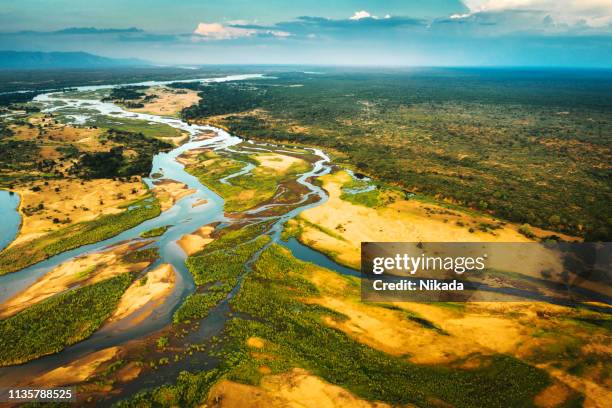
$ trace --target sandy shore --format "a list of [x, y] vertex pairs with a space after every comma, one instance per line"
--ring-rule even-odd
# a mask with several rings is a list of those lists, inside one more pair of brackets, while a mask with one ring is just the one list
[[[21, 196], [20, 207], [22, 218], [22, 225], [18, 235], [11, 245], [21, 243], [66, 226], [85, 221], [91, 220], [101, 215], [117, 213], [123, 211], [120, 205], [144, 195], [147, 191], [138, 177], [133, 179], [136, 181], [125, 182], [108, 179], [98, 179], [89, 181], [73, 179], [49, 180], [46, 185], [42, 182], [37, 182], [30, 186], [23, 186], [13, 190]], [[32, 187], [36, 187], [41, 191], [32, 191]]]
[[279, 154], [260, 154], [255, 156], [255, 158], [259, 163], [261, 167], [272, 169], [280, 174], [285, 174], [292, 166], [297, 165], [306, 167], [308, 164], [305, 160], [297, 158], [290, 156]]
[[116, 246], [106, 251], [93, 253], [77, 257], [61, 264], [40, 278], [33, 284], [10, 299], [0, 306], [0, 318], [6, 318], [32, 305], [75, 286], [85, 286], [128, 272], [138, 272], [149, 266], [152, 262], [126, 263], [122, 258], [125, 253], [137, 250], [151, 242], [149, 241], [139, 241], [141, 242], [128, 243]]
[[380, 408], [389, 407], [389, 405], [378, 402], [372, 402], [361, 399], [341, 387], [326, 382], [302, 369], [296, 368], [286, 373], [278, 375], [270, 375], [263, 378], [259, 387], [246, 385], [226, 380], [222, 380], [213, 386], [210, 392], [206, 406], [220, 408], [244, 408], [248, 407], [259, 408], [274, 408], [289, 407], [312, 408]]
[[208, 200], [204, 199], [198, 199], [192, 204], [192, 208], [194, 208], [205, 204], [208, 203]]
[[212, 232], [216, 229], [212, 226], [204, 226], [190, 234], [186, 234], [177, 241], [177, 243], [189, 257], [190, 256], [200, 251], [208, 244], [214, 240], [211, 236]]
[[[484, 232], [474, 228], [470, 231], [469, 227], [482, 223], [499, 224], [497, 220], [489, 217], [447, 209], [437, 205], [414, 200], [397, 200], [391, 204], [380, 208], [372, 208], [351, 203], [340, 198], [342, 186], [352, 180], [344, 170], [334, 174], [320, 177], [324, 188], [329, 194], [329, 200], [324, 204], [307, 210], [301, 213], [297, 220], [299, 224], [300, 218], [308, 222], [301, 225], [302, 231], [299, 237], [301, 241], [314, 248], [335, 256], [339, 262], [356, 268], [360, 267], [360, 242], [531, 242], [528, 238], [518, 232], [518, 226], [508, 223], [490, 232]], [[322, 227], [317, 228], [307, 223]]]
[[92, 376], [100, 365], [110, 360], [120, 352], [120, 347], [111, 347], [88, 355], [71, 363], [71, 364], [57, 368], [40, 376], [33, 379], [30, 384], [44, 385], [47, 388], [83, 382]]
[[148, 317], [154, 308], [162, 303], [172, 291], [174, 287], [176, 279], [176, 274], [172, 266], [168, 264], [163, 264], [158, 267], [148, 272], [142, 277], [131, 284], [121, 298], [116, 309], [109, 319], [109, 322], [120, 320], [142, 310], [142, 314], [138, 316], [140, 320]]
[[194, 189], [189, 189], [186, 184], [172, 180], [164, 179], [156, 182], [153, 191], [157, 198], [159, 199], [162, 211], [165, 211], [172, 207], [177, 201], [196, 192]]
[[197, 104], [200, 99], [197, 91], [185, 89], [175, 89], [163, 86], [148, 88], [144, 94], [156, 97], [151, 102], [145, 103], [143, 108], [133, 108], [125, 109], [134, 112], [147, 113], [156, 115], [167, 116], [178, 116], [182, 109]]

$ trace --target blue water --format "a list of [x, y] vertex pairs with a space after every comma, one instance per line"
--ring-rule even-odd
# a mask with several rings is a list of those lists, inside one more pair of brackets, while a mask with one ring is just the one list
[[294, 257], [303, 261], [313, 263], [317, 265], [342, 274], [345, 275], [360, 277], [360, 271], [340, 265], [323, 254], [312, 249], [302, 244], [294, 238], [291, 238], [287, 241], [279, 241], [279, 244], [289, 249], [292, 253]]
[[19, 196], [6, 190], [0, 190], [0, 251], [10, 244], [9, 243], [13, 241], [18, 233], [21, 222], [21, 217], [18, 211], [18, 208], [20, 200]]

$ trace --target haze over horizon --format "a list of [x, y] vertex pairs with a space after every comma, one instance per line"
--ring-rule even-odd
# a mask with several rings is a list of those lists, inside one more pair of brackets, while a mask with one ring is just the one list
[[123, 2], [116, 0], [95, 4], [86, 4], [73, 0], [42, 1], [38, 0], [9, 1], [0, 12], [0, 49], [22, 51], [81, 51], [113, 58], [137, 58], [168, 65], [219, 64], [286, 64], [376, 66], [520, 66], [556, 67], [612, 67], [612, 0], [434, 0], [427, 2], [411, 1], [339, 0], [331, 3], [320, 0], [297, 0], [289, 4], [280, 0], [266, 0], [255, 4], [242, 0], [216, 2], [188, 0], [173, 5], [159, 0]]

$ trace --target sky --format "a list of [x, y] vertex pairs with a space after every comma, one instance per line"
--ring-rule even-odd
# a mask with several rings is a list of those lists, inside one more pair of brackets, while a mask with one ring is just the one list
[[164, 65], [229, 64], [292, 64], [368, 66], [499, 66], [612, 67], [612, 0], [256, 0], [129, 0], [82, 1], [78, 0], [0, 0], [0, 50], [35, 51], [83, 51], [109, 57], [138, 58]]

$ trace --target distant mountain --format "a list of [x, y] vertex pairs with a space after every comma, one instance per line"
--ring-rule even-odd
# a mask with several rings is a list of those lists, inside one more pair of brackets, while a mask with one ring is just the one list
[[146, 66], [151, 64], [144, 61], [136, 59], [119, 59], [109, 58], [83, 52], [32, 52], [10, 51], [0, 51], [0, 69], [46, 69], [69, 68], [105, 68], [135, 66]]

